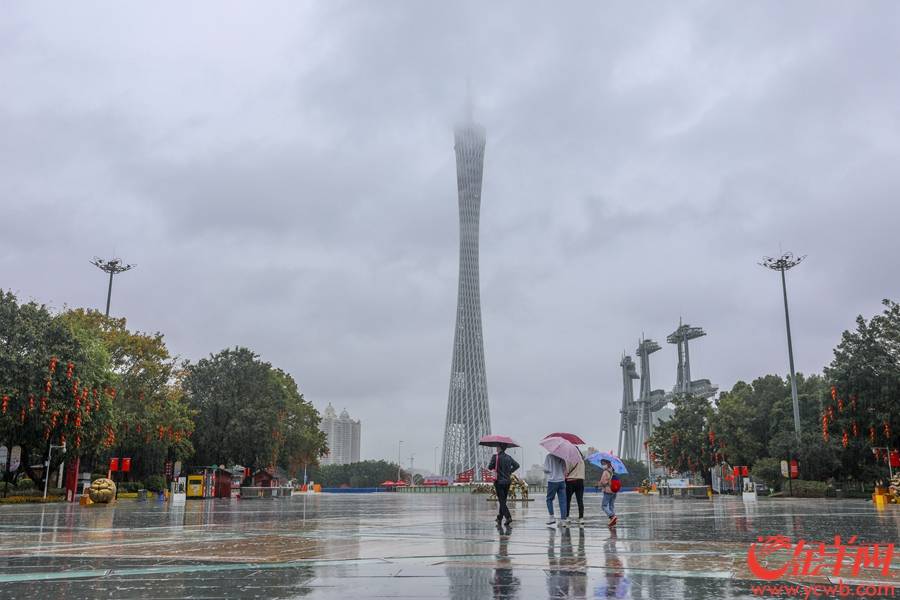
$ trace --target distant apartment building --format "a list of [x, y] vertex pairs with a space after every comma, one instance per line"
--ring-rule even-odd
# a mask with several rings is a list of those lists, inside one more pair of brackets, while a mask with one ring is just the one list
[[525, 480], [528, 484], [535, 485], [543, 485], [546, 481], [546, 476], [543, 470], [543, 466], [538, 464], [533, 464], [525, 473]]
[[329, 451], [328, 455], [320, 459], [320, 463], [324, 465], [340, 465], [360, 462], [360, 436], [361, 426], [360, 421], [351, 419], [345, 408], [338, 417], [330, 402], [323, 413], [320, 429], [326, 434]]

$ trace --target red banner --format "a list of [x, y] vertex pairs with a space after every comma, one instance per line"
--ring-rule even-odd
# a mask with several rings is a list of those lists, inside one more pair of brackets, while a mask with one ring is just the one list
[[119, 469], [119, 458], [111, 458], [110, 461], [109, 470], [112, 472], [117, 472]]
[[124, 472], [128, 472], [130, 471], [131, 463], [131, 459], [130, 457], [126, 457], [121, 459], [121, 471]]

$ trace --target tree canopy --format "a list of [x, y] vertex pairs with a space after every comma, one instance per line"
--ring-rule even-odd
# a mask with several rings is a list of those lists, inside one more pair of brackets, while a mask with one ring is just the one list
[[202, 464], [237, 464], [258, 468], [280, 465], [296, 471], [304, 462], [314, 462], [327, 451], [325, 435], [319, 429], [320, 418], [316, 410], [306, 401], [289, 375], [265, 362], [249, 349], [238, 347], [222, 351], [187, 367], [184, 388], [190, 407], [196, 411], [195, 460]]

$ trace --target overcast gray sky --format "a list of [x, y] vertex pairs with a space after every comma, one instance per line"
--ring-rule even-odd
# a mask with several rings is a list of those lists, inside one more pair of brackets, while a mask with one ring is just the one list
[[664, 340], [682, 318], [709, 333], [692, 347], [693, 373], [729, 388], [737, 380], [787, 371], [779, 277], [756, 265], [761, 256], [789, 249], [810, 257], [788, 276], [797, 365], [803, 372], [819, 371], [855, 315], [876, 313], [882, 297], [900, 298], [898, 220], [900, 95], [900, 5], [893, 2], [797, 2], [575, 3], [301, 2], [7, 3], [0, 14], [0, 206], [0, 287], [56, 306], [104, 307], [105, 279], [87, 260], [115, 254], [139, 266], [116, 280], [111, 311], [137, 329], [164, 332], [172, 352], [193, 360], [229, 346], [246, 345], [295, 376], [307, 398], [321, 409], [329, 402], [361, 419], [364, 458], [396, 457], [399, 438], [417, 467], [430, 467], [444, 428], [458, 275], [458, 220], [452, 130], [463, 109], [466, 78], [472, 79], [476, 119], [488, 129], [480, 232], [485, 358], [494, 430], [525, 443], [528, 464], [538, 461], [538, 438], [553, 430], [573, 430], [603, 449], [616, 446], [621, 392], [619, 358], [644, 334], [664, 344], [653, 364], [653, 387], [673, 387], [676, 354]]

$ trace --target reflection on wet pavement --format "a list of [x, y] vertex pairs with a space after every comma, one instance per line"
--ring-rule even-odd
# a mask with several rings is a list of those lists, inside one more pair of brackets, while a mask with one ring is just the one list
[[[858, 536], [860, 543], [899, 543], [900, 506], [877, 512], [869, 502], [849, 500], [763, 500], [750, 504], [734, 498], [707, 500], [664, 499], [625, 493], [617, 503], [621, 523], [615, 532], [607, 529], [598, 496], [586, 497], [586, 524], [562, 529], [545, 527], [542, 506], [516, 506], [512, 528], [495, 526], [494, 507], [482, 496], [450, 494], [381, 494], [295, 496], [289, 499], [192, 501], [180, 508], [156, 502], [123, 501], [111, 508], [59, 504], [0, 506], [0, 597], [21, 598], [295, 598], [362, 598], [385, 597], [428, 598], [749, 598], [754, 580], [746, 565], [747, 547], [760, 536], [779, 535], [816, 542]], [[893, 564], [894, 578], [900, 571], [900, 555]]]

